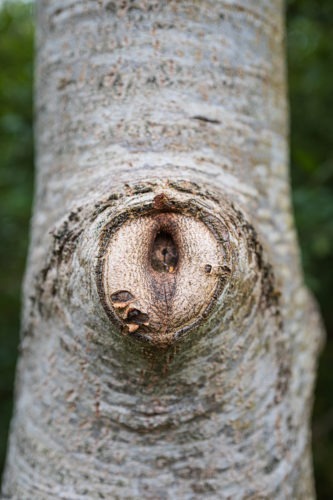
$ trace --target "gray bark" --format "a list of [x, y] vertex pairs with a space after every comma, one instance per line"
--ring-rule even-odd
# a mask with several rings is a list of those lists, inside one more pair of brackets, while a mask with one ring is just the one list
[[[38, 10], [36, 93], [37, 184], [30, 250], [24, 288], [21, 351], [16, 380], [17, 396], [4, 483], [4, 498], [20, 499], [145, 498], [150, 499], [235, 498], [313, 498], [309, 424], [317, 353], [322, 338], [316, 307], [304, 286], [290, 205], [283, 13], [282, 0], [127, 0], [40, 0]], [[162, 262], [156, 235], [161, 231], [170, 233], [179, 252], [179, 261]], [[149, 253], [153, 267], [147, 271]]]

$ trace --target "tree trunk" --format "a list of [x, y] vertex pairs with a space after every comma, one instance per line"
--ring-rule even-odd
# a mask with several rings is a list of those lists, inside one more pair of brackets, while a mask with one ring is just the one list
[[98, 0], [40, 0], [38, 10], [37, 63], [37, 185], [30, 251], [24, 289], [21, 352], [16, 383], [17, 397], [4, 483], [4, 499], [88, 499], [135, 498], [160, 499], [227, 498], [311, 499], [313, 495], [309, 424], [317, 352], [322, 334], [316, 309], [303, 284], [289, 198], [283, 0]]

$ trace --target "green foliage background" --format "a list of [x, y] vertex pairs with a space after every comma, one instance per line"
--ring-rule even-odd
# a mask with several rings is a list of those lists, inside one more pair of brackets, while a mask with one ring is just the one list
[[[291, 125], [291, 172], [295, 215], [301, 246], [306, 281], [315, 294], [320, 304], [327, 330], [327, 343], [320, 362], [313, 423], [313, 442], [316, 484], [318, 499], [333, 499], [333, 308], [331, 304], [333, 285], [333, 125], [331, 116], [333, 109], [333, 0], [288, 0], [287, 5], [287, 36]], [[20, 306], [20, 290], [26, 255], [33, 187], [32, 81], [33, 43], [33, 4], [16, 1], [3, 4], [0, 8], [0, 277], [0, 451], [0, 471], [4, 462], [8, 428], [12, 407], [14, 371], [17, 353]]]

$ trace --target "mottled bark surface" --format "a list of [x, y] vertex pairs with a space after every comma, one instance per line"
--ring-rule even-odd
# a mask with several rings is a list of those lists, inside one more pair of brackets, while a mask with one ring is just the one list
[[37, 72], [37, 183], [30, 252], [24, 290], [21, 353], [17, 378], [17, 399], [2, 497], [22, 500], [128, 498], [166, 499], [219, 498], [313, 498], [309, 427], [316, 358], [321, 336], [317, 313], [303, 284], [290, 207], [288, 172], [287, 127], [282, 0], [168, 1], [40, 0], [38, 11]]

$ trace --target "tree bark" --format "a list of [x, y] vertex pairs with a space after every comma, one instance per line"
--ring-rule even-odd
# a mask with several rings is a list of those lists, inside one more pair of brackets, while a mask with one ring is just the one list
[[317, 353], [322, 336], [316, 307], [304, 286], [291, 212], [289, 191], [283, 9], [282, 0], [113, 0], [39, 0], [38, 11], [36, 110], [37, 168], [36, 197], [29, 257], [24, 287], [21, 352], [16, 381], [17, 395], [2, 497], [16, 499], [205, 498], [313, 498], [309, 424]]

